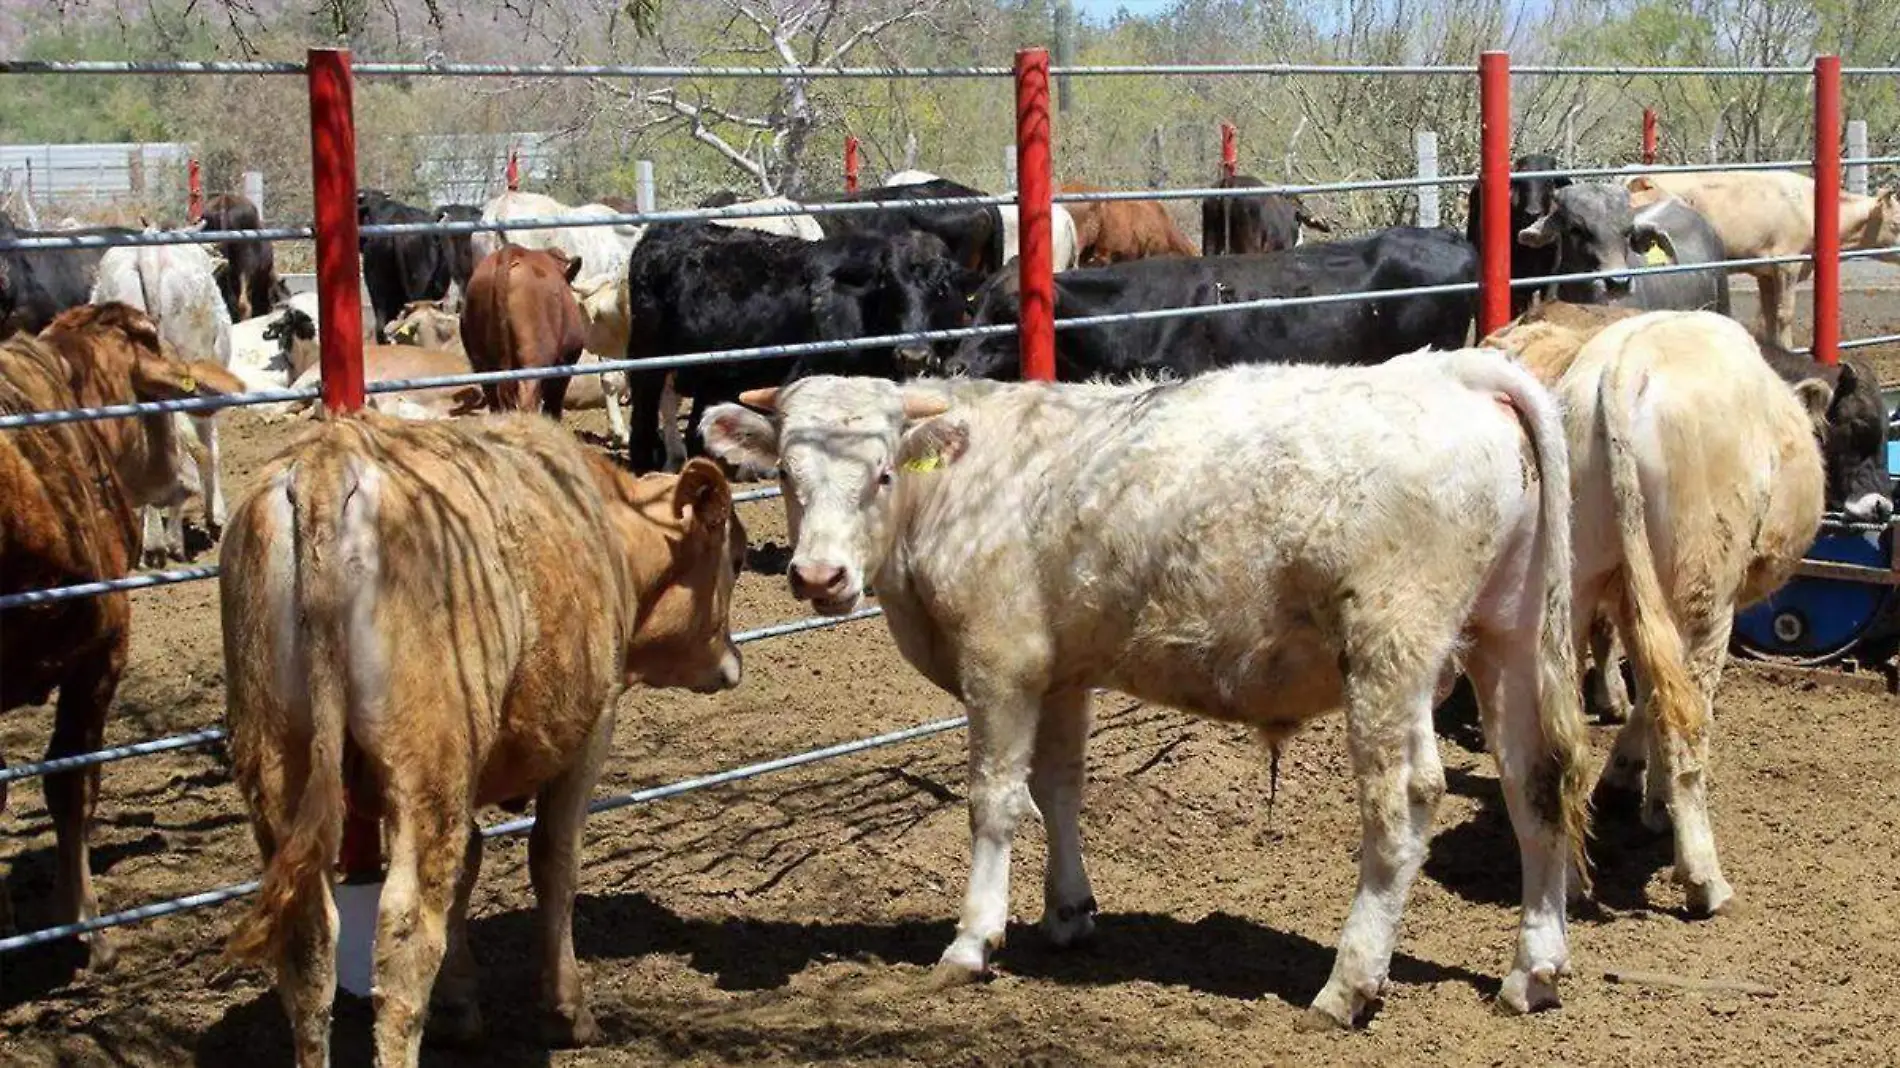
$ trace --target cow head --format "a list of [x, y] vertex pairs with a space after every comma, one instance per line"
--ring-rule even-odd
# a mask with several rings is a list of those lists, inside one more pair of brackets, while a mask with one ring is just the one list
[[[968, 337], [956, 346], [954, 353], [943, 361], [942, 374], [955, 377], [996, 378], [1013, 378], [1020, 369], [1020, 349], [1016, 334]], [[1012, 324], [1018, 322], [1020, 307], [1020, 277], [1012, 260], [987, 280], [977, 292], [968, 298], [971, 309], [969, 325], [978, 326]]]
[[[1549, 211], [1518, 233], [1518, 243], [1534, 248], [1555, 247], [1557, 251], [1556, 273], [1579, 273], [1628, 269], [1637, 245], [1646, 251], [1659, 236], [1646, 230], [1639, 236], [1627, 189], [1607, 183], [1577, 183], [1553, 192]], [[1553, 286], [1555, 298], [1583, 303], [1598, 303], [1622, 299], [1629, 294], [1633, 278], [1625, 274], [1583, 282], [1559, 283]]]
[[265, 326], [262, 336], [264, 340], [277, 342], [279, 358], [290, 370], [289, 378], [293, 382], [319, 361], [320, 353], [317, 344], [317, 326], [315, 320], [300, 308], [290, 305], [284, 307], [274, 320]]
[[715, 463], [702, 457], [690, 459], [678, 474], [655, 474], [635, 477], [604, 456], [590, 452], [587, 459], [608, 506], [608, 518], [627, 554], [636, 589], [642, 591], [626, 649], [627, 681], [653, 687], [680, 687], [707, 694], [738, 686], [743, 674], [741, 654], [731, 640], [729, 624], [733, 587], [745, 557], [746, 533], [734, 511], [730, 485]]
[[[867, 238], [858, 243], [869, 254], [844, 256], [829, 279], [832, 298], [846, 306], [831, 305], [836, 317], [825, 332], [834, 336], [914, 333], [962, 326], [965, 308], [963, 287], [968, 284], [969, 273], [952, 259], [947, 245], [938, 236], [916, 230], [888, 238]], [[894, 363], [901, 374], [914, 375], [929, 370], [935, 356], [930, 342], [910, 341], [893, 346]], [[856, 331], [844, 329], [855, 318]]]
[[921, 477], [960, 456], [967, 442], [967, 428], [949, 416], [935, 420], [950, 408], [943, 390], [871, 377], [812, 376], [778, 389], [760, 389], [741, 394], [741, 404], [719, 404], [707, 410], [699, 429], [709, 452], [730, 463], [778, 469], [793, 550], [788, 573], [793, 595], [827, 616], [845, 615], [860, 606], [868, 580], [887, 560], [895, 534], [897, 477]]
[[[1860, 248], [1891, 248], [1900, 247], [1900, 189], [1891, 187], [1878, 191], [1855, 245]], [[1900, 253], [1889, 253], [1878, 258], [1890, 262], [1900, 263]]]
[[[1537, 218], [1549, 213], [1556, 192], [1572, 185], [1570, 178], [1512, 178], [1510, 183], [1510, 200], [1513, 223], [1521, 229]], [[1513, 161], [1512, 168], [1515, 173], [1557, 170], [1563, 166], [1555, 156], [1540, 153], [1522, 156]]]
[[1826, 478], [1826, 501], [1857, 522], [1883, 523], [1893, 515], [1893, 484], [1887, 461], [1889, 417], [1881, 397], [1878, 378], [1864, 366], [1844, 359], [1832, 369], [1816, 367], [1822, 381], [1833, 378], [1822, 424], [1818, 429]]

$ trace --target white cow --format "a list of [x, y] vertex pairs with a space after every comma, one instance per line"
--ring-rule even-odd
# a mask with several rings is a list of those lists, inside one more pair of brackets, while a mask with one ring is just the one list
[[1409, 354], [1371, 368], [1242, 365], [1167, 384], [1058, 384], [817, 376], [743, 397], [711, 409], [700, 428], [713, 455], [783, 472], [794, 594], [830, 616], [852, 611], [873, 584], [901, 655], [969, 709], [972, 864], [958, 932], [938, 964], [942, 982], [979, 977], [1006, 930], [1010, 845], [1020, 816], [1040, 812], [1049, 839], [1042, 930], [1058, 946], [1091, 934], [1095, 899], [1084, 867], [1078, 823], [1092, 686], [1252, 727], [1276, 745], [1310, 718], [1344, 706], [1363, 831], [1359, 886], [1328, 982], [1311, 1006], [1314, 1019], [1348, 1026], [1385, 983], [1407, 892], [1426, 855], [1433, 814], [1446, 786], [1431, 719], [1435, 686], [1456, 650], [1479, 695], [1521, 855], [1523, 900], [1518, 948], [1499, 1000], [1519, 1012], [1554, 1003], [1568, 957], [1565, 919], [1567, 864], [1580, 863], [1587, 783], [1570, 605], [1569, 480], [1562, 417], [1551, 394], [1501, 352], [1466, 350]]
[[231, 360], [228, 369], [245, 383], [248, 391], [285, 390], [293, 378], [291, 348], [286, 339], [283, 324], [287, 317], [286, 308], [293, 308], [310, 322], [310, 344], [314, 347], [315, 327], [319, 313], [318, 295], [314, 291], [294, 295], [284, 304], [268, 312], [233, 324], [231, 328]]
[[[1073, 269], [1078, 265], [1080, 251], [1076, 225], [1072, 214], [1062, 204], [1054, 204], [1052, 216], [1053, 271], [1061, 272]], [[1019, 254], [1020, 215], [1018, 207], [1011, 205], [1000, 205], [998, 209], [1004, 228], [1003, 260], [1007, 261]], [[919, 170], [904, 170], [893, 173], [886, 180], [885, 185], [919, 184], [940, 179], [938, 175]]]
[[[232, 325], [216, 281], [217, 258], [201, 245], [114, 247], [103, 256], [88, 302], [118, 301], [142, 310], [156, 321], [161, 339], [172, 346], [181, 360], [210, 362], [225, 368], [231, 363]], [[175, 438], [190, 453], [191, 464], [180, 465], [181, 477], [172, 500], [145, 508], [143, 547], [148, 560], [162, 560], [167, 554], [184, 560], [183, 506], [190, 493], [202, 494], [206, 526], [215, 538], [226, 521], [226, 504], [219, 474], [220, 452], [215, 418], [212, 413], [188, 415], [176, 415], [181, 429], [188, 424], [199, 444], [197, 451], [183, 445], [183, 434]]]
[[[741, 218], [723, 218], [707, 220], [716, 225], [732, 228], [746, 229], [795, 237], [808, 241], [822, 241], [825, 235], [816, 218], [808, 214], [799, 214]], [[724, 206], [731, 208], [788, 208], [801, 206], [797, 202], [782, 196], [771, 196]]]
[[[644, 233], [645, 227], [625, 224], [605, 224], [590, 226], [543, 228], [497, 232], [483, 231], [472, 235], [471, 243], [477, 264], [505, 244], [537, 249], [559, 248], [572, 259], [580, 259], [585, 275], [624, 275], [628, 259]], [[489, 222], [537, 218], [612, 217], [623, 213], [600, 203], [571, 207], [551, 197], [531, 192], [511, 191], [494, 198], [483, 208], [482, 221]]]

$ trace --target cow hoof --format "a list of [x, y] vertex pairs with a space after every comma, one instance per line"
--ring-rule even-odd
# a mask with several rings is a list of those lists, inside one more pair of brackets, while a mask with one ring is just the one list
[[593, 1045], [601, 1039], [601, 1032], [590, 1010], [584, 1005], [577, 1005], [570, 1008], [558, 1008], [551, 1011], [543, 1027], [544, 1037], [548, 1044], [556, 1048], [572, 1048]]
[[1685, 882], [1686, 909], [1692, 917], [1703, 918], [1737, 915], [1741, 908], [1740, 902], [1725, 879], [1718, 877], [1704, 882]]
[[1335, 979], [1328, 982], [1311, 1004], [1299, 1023], [1302, 1030], [1351, 1030], [1364, 1008], [1371, 1004], [1371, 999], [1353, 991]]
[[467, 1047], [480, 1042], [484, 1033], [484, 1025], [478, 1004], [471, 999], [439, 1003], [431, 1012], [428, 1027], [431, 1039], [445, 1045]]
[[973, 967], [966, 964], [949, 960], [942, 960], [932, 968], [923, 985], [927, 992], [939, 992], [961, 987], [979, 984], [993, 978], [993, 973], [986, 964]]
[[1550, 965], [1543, 965], [1529, 970], [1515, 969], [1504, 979], [1498, 999], [1498, 1007], [1508, 1014], [1522, 1015], [1546, 1009], [1561, 1007], [1556, 983], [1559, 969]]
[[116, 966], [118, 959], [118, 948], [116, 943], [107, 931], [94, 931], [88, 938], [88, 970], [95, 973], [111, 972]]
[[1075, 905], [1067, 905], [1048, 908], [1041, 919], [1040, 927], [1044, 936], [1055, 948], [1066, 948], [1080, 946], [1092, 940], [1095, 932], [1094, 915], [1098, 909], [1095, 900], [1092, 896]]

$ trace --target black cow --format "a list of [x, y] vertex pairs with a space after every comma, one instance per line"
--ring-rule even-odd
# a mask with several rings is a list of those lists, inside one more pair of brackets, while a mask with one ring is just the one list
[[[265, 313], [289, 297], [288, 287], [277, 277], [271, 241], [233, 241], [218, 244], [216, 248], [225, 261], [217, 273], [217, 283], [232, 322], [239, 322]], [[253, 230], [263, 228], [261, 213], [255, 204], [242, 195], [223, 193], [212, 197], [205, 205], [201, 216], [205, 230]]]
[[1771, 339], [1755, 337], [1766, 362], [1789, 384], [1818, 377], [1832, 389], [1821, 446], [1826, 478], [1825, 502], [1829, 511], [1840, 510], [1858, 522], [1884, 523], [1893, 515], [1893, 484], [1886, 457], [1890, 428], [1877, 374], [1865, 362], [1844, 358], [1832, 366], [1818, 364], [1810, 358], [1790, 352]]
[[[1514, 178], [1510, 182], [1511, 219], [1509, 232], [1514, 236], [1550, 211], [1553, 194], [1573, 184], [1570, 178]], [[1525, 245], [1513, 239], [1511, 246], [1511, 278], [1517, 279], [1554, 275], [1557, 256], [1555, 250]], [[1481, 187], [1474, 185], [1468, 194], [1466, 236], [1474, 248], [1481, 248], [1480, 224], [1482, 200]], [[1537, 172], [1561, 169], [1562, 163], [1553, 155], [1538, 153], [1518, 157], [1512, 164], [1513, 172]], [[1529, 309], [1537, 293], [1535, 287], [1520, 287], [1511, 290], [1511, 315], [1515, 319]]]
[[[1190, 317], [1138, 321], [1056, 331], [1056, 377], [1064, 381], [1165, 370], [1187, 376], [1241, 362], [1373, 363], [1427, 346], [1462, 347], [1475, 310], [1474, 293], [1398, 297], [1365, 302], [1272, 307]], [[1197, 258], [1156, 258], [1064, 272], [1055, 276], [1057, 319], [1161, 308], [1210, 306], [1269, 297], [1305, 296], [1474, 282], [1477, 267], [1474, 249], [1454, 232], [1445, 229], [1393, 228], [1355, 239], [1312, 244], [1277, 252]], [[1002, 379], [1019, 377], [1018, 340], [1013, 336], [968, 339], [944, 366], [945, 373]], [[1020, 302], [1015, 271], [992, 277], [978, 298], [973, 325], [1018, 322]]]
[[[105, 250], [101, 248], [76, 249], [0, 249], [0, 339], [17, 331], [37, 333], [64, 309], [87, 303]], [[124, 227], [101, 226], [54, 230], [20, 229], [6, 213], [0, 211], [0, 240], [48, 236], [125, 235], [138, 232]]]
[[[449, 247], [450, 257], [450, 278], [456, 292], [465, 296], [470, 278], [477, 264], [472, 245], [472, 233], [442, 235]], [[457, 204], [443, 204], [435, 207], [437, 221], [448, 222], [476, 222], [481, 220], [483, 209], [480, 205]]]
[[[912, 230], [932, 234], [942, 240], [956, 263], [985, 277], [1002, 267], [1005, 232], [1000, 213], [994, 205], [973, 205], [966, 207], [922, 207], [839, 214], [822, 214], [814, 217], [828, 238], [862, 235], [898, 236]], [[846, 201], [865, 202], [984, 197], [988, 193], [947, 179], [937, 178], [926, 182], [866, 188], [851, 193], [827, 194], [811, 199], [811, 203]]]
[[[1324, 233], [1331, 233], [1331, 223], [1308, 213], [1300, 197], [1274, 192], [1250, 196], [1210, 198], [1202, 200], [1202, 254], [1206, 256], [1281, 251], [1302, 244], [1302, 226]], [[1264, 188], [1267, 184], [1251, 175], [1222, 176], [1216, 188]]]
[[[442, 300], [455, 278], [456, 248], [447, 234], [403, 234], [399, 235], [364, 235], [359, 238], [364, 280], [375, 317], [375, 338], [382, 339], [385, 325], [399, 316], [404, 305], [417, 300]], [[396, 201], [380, 190], [360, 189], [357, 200], [359, 225], [368, 225], [436, 222], [441, 218], [437, 212]]]
[[[1635, 212], [1625, 187], [1605, 182], [1577, 183], [1554, 192], [1547, 213], [1517, 233], [1517, 243], [1553, 253], [1553, 273], [1564, 274], [1618, 270], [1649, 265], [1711, 263], [1724, 260], [1724, 244], [1710, 223], [1686, 203], [1669, 197]], [[1711, 310], [1728, 315], [1730, 306], [1727, 271], [1713, 269], [1704, 271], [1614, 276], [1602, 279], [1556, 283], [1546, 287], [1547, 294], [1572, 303], [1620, 305], [1645, 309]]]
[[[905, 232], [893, 237], [857, 235], [811, 242], [780, 235], [695, 222], [650, 226], [628, 266], [628, 320], [632, 325], [627, 356], [636, 359], [737, 348], [842, 339], [955, 327], [967, 316], [965, 290], [973, 284], [935, 235]], [[703, 408], [749, 388], [781, 384], [811, 374], [867, 374], [893, 378], [925, 368], [932, 357], [929, 345], [916, 345], [805, 356], [789, 363], [782, 357], [678, 368], [672, 372], [676, 392], [695, 401], [689, 423], [695, 434]], [[667, 371], [630, 373], [630, 460], [637, 471], [662, 467], [659, 407]]]

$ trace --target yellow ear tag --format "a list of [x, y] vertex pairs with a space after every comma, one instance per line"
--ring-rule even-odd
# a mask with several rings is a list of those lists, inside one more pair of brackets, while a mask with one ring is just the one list
[[186, 392], [195, 392], [197, 387], [194, 376], [189, 375], [185, 375], [180, 377], [179, 384], [181, 389]]
[[1661, 243], [1651, 245], [1644, 255], [1644, 262], [1650, 266], [1662, 266], [1671, 264], [1670, 257]]
[[906, 472], [913, 473], [925, 473], [942, 468], [944, 464], [941, 454], [934, 453], [927, 456], [914, 458], [903, 463], [901, 469]]

